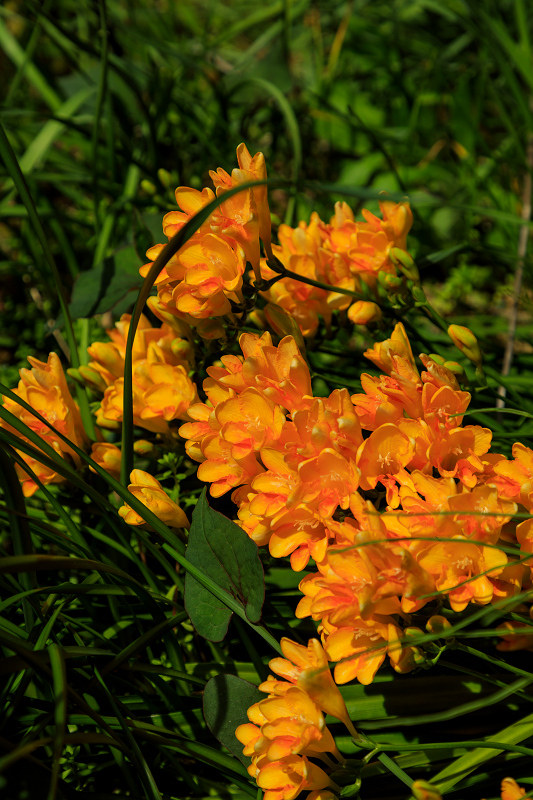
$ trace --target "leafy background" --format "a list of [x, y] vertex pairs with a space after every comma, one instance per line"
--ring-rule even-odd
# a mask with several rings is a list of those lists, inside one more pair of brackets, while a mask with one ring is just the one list
[[[209, 169], [233, 167], [238, 142], [265, 153], [269, 174], [297, 181], [296, 191], [274, 189], [269, 196], [275, 219], [294, 223], [316, 210], [327, 220], [338, 198], [377, 211], [377, 191], [408, 193], [416, 216], [409, 244], [434, 307], [447, 320], [470, 326], [482, 343], [489, 386], [476, 394], [477, 408], [494, 405], [509, 323], [532, 124], [532, 10], [525, 0], [354, 0], [284, 0], [277, 2], [201, 0], [10, 1], [0, 9], [0, 117], [34, 199], [69, 298], [80, 348], [103, 334], [101, 327], [130, 309], [140, 286], [138, 271], [148, 247], [162, 240], [161, 217], [174, 207], [174, 187], [207, 185]], [[55, 487], [24, 504], [5, 463], [0, 541], [4, 561], [0, 583], [2, 705], [0, 790], [6, 798], [241, 798], [258, 795], [241, 764], [218, 745], [202, 719], [202, 696], [207, 680], [228, 672], [257, 685], [273, 652], [264, 636], [236, 613], [222, 644], [201, 638], [189, 622], [183, 606], [183, 571], [176, 567], [183, 548], [140, 531], [136, 536], [115, 517], [103, 477], [70, 489]], [[402, 678], [384, 669], [371, 687], [352, 686], [344, 691], [352, 717], [376, 740], [399, 747], [395, 761], [414, 777], [429, 777], [456, 756], [483, 760], [472, 744], [438, 745], [488, 735], [503, 743], [502, 729], [531, 710], [530, 675], [521, 653], [498, 662], [490, 637], [499, 613], [492, 609], [466, 622], [481, 632], [474, 649], [457, 638], [430, 673]], [[0, 164], [0, 383], [14, 387], [27, 356], [65, 350], [56, 286], [11, 178]], [[341, 331], [332, 343], [322, 331], [312, 363], [317, 394], [343, 385], [356, 388], [370, 334]], [[314, 626], [294, 619], [298, 576], [262, 554], [268, 600], [262, 616], [272, 636], [313, 636]], [[526, 256], [513, 364], [508, 385], [508, 407], [532, 412], [531, 259]], [[454, 796], [494, 797], [500, 779], [510, 771], [533, 783], [520, 751], [484, 751], [485, 767], [464, 780]], [[529, 444], [533, 428], [528, 418], [506, 415], [498, 420], [478, 413], [474, 419], [495, 428], [497, 448], [506, 453], [516, 437]], [[180, 460], [172, 454], [158, 466], [189, 512], [201, 492]], [[364, 797], [405, 797], [405, 788], [380, 762], [364, 767]], [[457, 358], [441, 330], [420, 319], [421, 338]], [[523, 682], [501, 697], [510, 680]], [[337, 728], [342, 748], [352, 746]]]

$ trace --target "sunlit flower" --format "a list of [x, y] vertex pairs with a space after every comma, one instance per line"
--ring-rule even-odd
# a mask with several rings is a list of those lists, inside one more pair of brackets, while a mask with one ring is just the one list
[[[148, 473], [135, 468], [130, 475], [131, 483], [128, 487], [128, 491], [142, 503], [164, 523], [170, 527], [189, 528], [189, 522], [183, 510], [170, 498], [156, 479]], [[150, 527], [141, 516], [126, 503], [119, 510], [120, 515], [129, 525]]]

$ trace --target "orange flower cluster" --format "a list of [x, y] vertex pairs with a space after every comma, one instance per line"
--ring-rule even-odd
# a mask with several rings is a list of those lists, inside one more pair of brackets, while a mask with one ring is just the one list
[[[59, 357], [51, 352], [46, 363], [28, 356], [32, 369], [20, 369], [21, 379], [14, 393], [34, 409], [61, 433], [79, 448], [84, 448], [88, 441], [81, 419], [79, 410], [70, 393]], [[75, 451], [32, 414], [16, 402], [4, 397], [4, 407], [37, 434], [63, 458], [71, 459], [77, 468], [81, 466], [81, 461]], [[65, 479], [51, 468], [33, 457], [17, 450], [23, 460], [44, 485], [61, 482]], [[24, 495], [29, 498], [38, 490], [38, 485], [20, 465], [16, 464], [15, 468], [21, 482]], [[23, 441], [29, 441], [5, 421], [0, 421], [0, 425]]]
[[[398, 324], [389, 340], [377, 344], [365, 354], [384, 374], [379, 377], [362, 374], [363, 393], [350, 397], [347, 390], [336, 390], [327, 398], [313, 398], [308, 369], [291, 336], [273, 347], [269, 334], [241, 336], [242, 357], [223, 356], [221, 366], [211, 367], [204, 388], [209, 402], [190, 406], [191, 421], [180, 428], [190, 457], [201, 462], [197, 475], [210, 484], [214, 497], [232, 489], [241, 527], [260, 545], [267, 545], [273, 557], [291, 556], [292, 568], [301, 571], [312, 557], [317, 567], [299, 583], [303, 596], [295, 614], [300, 618], [310, 616], [316, 621], [329, 660], [337, 662], [335, 678], [339, 684], [355, 679], [369, 684], [387, 655], [396, 671], [407, 672], [424, 661], [424, 654], [406, 640], [416, 630], [406, 627], [410, 613], [420, 610], [439, 593], [447, 595], [451, 608], [460, 612], [470, 603], [482, 605], [513, 596], [532, 586], [530, 566], [507, 556], [497, 543], [515, 543], [525, 557], [533, 551], [533, 521], [508, 525], [519, 505], [533, 511], [533, 452], [519, 443], [513, 447], [514, 460], [490, 452], [491, 430], [462, 422], [471, 396], [460, 388], [454, 373], [428, 355], [420, 355], [424, 370], [419, 371], [403, 326]], [[504, 627], [502, 650], [513, 632]], [[386, 508], [378, 511], [376, 503], [386, 498]]]
[[[334, 291], [336, 287], [360, 292], [363, 282], [374, 290], [379, 272], [396, 275], [396, 270], [390, 258], [391, 248], [406, 249], [406, 237], [412, 225], [413, 217], [407, 200], [397, 203], [383, 200], [380, 204], [382, 220], [367, 210], [363, 210], [364, 222], [356, 222], [352, 211], [345, 202], [336, 202], [334, 215], [326, 225], [314, 211], [310, 223], [300, 222], [297, 228], [281, 225], [278, 231], [279, 244], [272, 247], [274, 254], [286, 269], [305, 278], [331, 285], [331, 292], [302, 282], [295, 278], [285, 277], [275, 282], [263, 296], [280, 306], [296, 320], [305, 336], [312, 336], [317, 330], [320, 314], [329, 327], [333, 310], [346, 309], [352, 302], [351, 296]], [[382, 313], [375, 303], [358, 301], [348, 313], [353, 323], [362, 324], [378, 320]], [[261, 274], [264, 279], [273, 279], [276, 275], [263, 258], [261, 262]]]
[[[149, 431], [165, 434], [169, 432], [169, 422], [175, 419], [187, 419], [187, 409], [197, 398], [196, 388], [188, 375], [192, 359], [192, 352], [189, 343], [178, 335], [179, 328], [164, 321], [160, 328], [153, 328], [146, 317], [142, 315], [135, 335], [132, 358], [133, 366], [133, 411], [135, 424]], [[79, 373], [86, 382], [104, 393], [101, 404], [97, 411], [96, 422], [103, 429], [117, 429], [123, 417], [124, 368], [126, 345], [131, 316], [125, 314], [113, 329], [107, 331], [112, 342], [95, 342], [87, 349], [91, 360], [88, 365], [79, 367]]]
[[[259, 787], [265, 790], [265, 800], [292, 800], [305, 790], [311, 791], [306, 800], [335, 800], [329, 789], [339, 790], [328, 775], [327, 768], [332, 765], [329, 753], [342, 765], [345, 761], [324, 721], [323, 712], [329, 713], [346, 724], [352, 735], [358, 736], [349, 718], [344, 701], [332, 678], [325, 653], [317, 639], [310, 639], [307, 648], [287, 639], [282, 639], [281, 645], [284, 658], [276, 658], [270, 661], [272, 671], [285, 680], [280, 680], [271, 675], [258, 688], [269, 696], [248, 709], [249, 723], [238, 726], [235, 735], [244, 746], [243, 754], [250, 757], [252, 761], [248, 771], [256, 780]], [[308, 757], [323, 760], [325, 769], [314, 764]]]
[[[196, 327], [199, 333], [206, 338], [221, 336], [222, 328], [212, 324], [213, 318], [231, 314], [231, 302], [240, 303], [244, 299], [241, 291], [246, 263], [250, 263], [259, 277], [260, 238], [267, 253], [271, 254], [271, 224], [266, 185], [240, 191], [221, 203], [207, 220], [168, 263], [156, 279], [159, 307], [163, 312], [177, 317]], [[218, 198], [241, 184], [266, 179], [266, 168], [263, 153], [258, 153], [252, 158], [245, 145], [241, 144], [237, 147], [238, 169], [233, 169], [231, 176], [221, 168], [210, 172]], [[170, 239], [199, 211], [216, 198], [211, 188], [205, 188], [201, 191], [187, 187], [179, 187], [175, 193], [179, 211], [171, 211], [163, 218], [163, 232]], [[151, 262], [141, 267], [141, 275], [145, 277], [164, 246], [158, 243], [146, 253]]]

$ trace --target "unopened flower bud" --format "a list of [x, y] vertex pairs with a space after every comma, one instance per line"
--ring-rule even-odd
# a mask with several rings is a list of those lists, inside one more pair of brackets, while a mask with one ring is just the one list
[[268, 324], [278, 335], [283, 336], [288, 335], [292, 336], [301, 352], [305, 354], [305, 343], [300, 329], [295, 319], [278, 304], [268, 303], [264, 309], [265, 320]]
[[254, 308], [248, 315], [248, 319], [253, 325], [261, 330], [266, 330], [267, 325], [266, 321], [265, 316], [262, 310]]
[[209, 340], [226, 338], [226, 333], [222, 324], [215, 318], [213, 319], [208, 319], [200, 320], [197, 326], [197, 333], [203, 338]]
[[452, 628], [451, 624], [447, 618], [441, 615], [433, 615], [426, 624], [426, 628], [428, 632], [435, 634], [441, 634], [447, 636]]
[[412, 291], [412, 296], [415, 301], [415, 305], [424, 305], [428, 302], [424, 291], [421, 286], [417, 286], [413, 286]]
[[445, 363], [445, 359], [441, 356], [437, 354], [433, 353], [432, 352], [429, 356], [434, 362], [440, 365], [444, 365]]
[[135, 441], [133, 445], [134, 452], [138, 455], [146, 457], [151, 457], [156, 449], [153, 443], [147, 440], [140, 439]]
[[182, 361], [189, 363], [194, 362], [194, 354], [190, 343], [186, 340], [179, 338], [177, 338], [172, 341], [170, 346], [173, 354]]
[[157, 175], [162, 185], [166, 188], [170, 188], [172, 182], [170, 173], [165, 169], [161, 168], [157, 170]]
[[376, 322], [382, 319], [382, 313], [380, 307], [374, 302], [360, 300], [353, 303], [348, 310], [348, 317], [353, 324], [361, 325], [365, 325], [371, 322]]
[[[121, 463], [121, 450], [115, 445], [110, 443], [101, 442], [97, 443], [93, 443], [91, 456], [94, 462], [101, 467], [113, 477], [118, 480], [120, 479]], [[94, 467], [90, 467], [91, 471], [95, 472]]]
[[68, 369], [68, 374], [90, 387], [96, 388], [100, 391], [105, 392], [107, 385], [102, 377], [100, 373], [90, 367], [83, 365], [81, 365], [77, 371], [76, 369], [77, 375], [74, 375], [71, 369]]
[[384, 272], [383, 270], [378, 273], [378, 279], [380, 283], [387, 292], [392, 292], [398, 290], [402, 286], [403, 282], [399, 276]]
[[[138, 469], [134, 469], [129, 476], [132, 482], [128, 487], [128, 491], [142, 503], [165, 524], [171, 527], [184, 528], [189, 528], [190, 524], [183, 510], [168, 496], [159, 482], [150, 474]], [[126, 503], [120, 508], [118, 512], [127, 524], [146, 526], [144, 519]]]
[[392, 248], [389, 254], [389, 256], [392, 262], [405, 276], [407, 278], [411, 280], [415, 283], [419, 283], [420, 279], [418, 268], [409, 253], [399, 248]]
[[152, 195], [156, 194], [157, 189], [155, 185], [150, 181], [146, 179], [145, 179], [141, 181], [141, 187], [147, 194]]
[[447, 369], [455, 375], [459, 376], [463, 376], [465, 374], [464, 369], [459, 363], [452, 361], [446, 361], [444, 364], [445, 368]]
[[448, 329], [448, 333], [456, 347], [462, 351], [466, 357], [478, 366], [480, 366], [482, 361], [482, 357], [478, 342], [471, 330], [466, 327], [457, 325], [450, 325]]
[[411, 789], [412, 795], [418, 800], [443, 800], [440, 791], [434, 786], [428, 782], [423, 780], [417, 780], [412, 783]]

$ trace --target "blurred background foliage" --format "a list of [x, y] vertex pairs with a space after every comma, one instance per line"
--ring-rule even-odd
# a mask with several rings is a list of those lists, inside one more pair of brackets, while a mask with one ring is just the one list
[[[251, 0], [135, 0], [8, 1], [0, 11], [1, 118], [22, 166], [68, 288], [74, 287], [72, 313], [78, 318], [109, 310], [116, 316], [130, 309], [139, 286], [138, 271], [148, 245], [162, 240], [161, 217], [174, 206], [173, 190], [177, 185], [206, 186], [210, 168], [235, 166], [235, 146], [243, 139], [252, 152], [264, 151], [270, 175], [300, 179], [296, 201], [284, 190], [271, 191], [271, 211], [281, 220], [307, 219], [314, 208], [328, 220], [335, 200], [343, 197], [359, 212], [363, 199], [348, 194], [356, 188], [409, 194], [415, 205], [415, 222], [408, 244], [422, 271], [422, 280], [438, 312], [471, 327], [481, 339], [495, 368], [499, 369], [505, 344], [516, 258], [528, 136], [532, 120], [531, 6], [524, 0], [351, 0], [281, 0], [267, 4]], [[60, 333], [49, 335], [58, 314], [56, 296], [22, 205], [4, 174], [0, 193], [0, 378], [13, 386], [28, 354], [41, 355], [62, 344]], [[531, 367], [531, 261], [525, 260], [526, 287], [519, 312], [514, 372]], [[375, 198], [364, 203], [375, 211]]]

